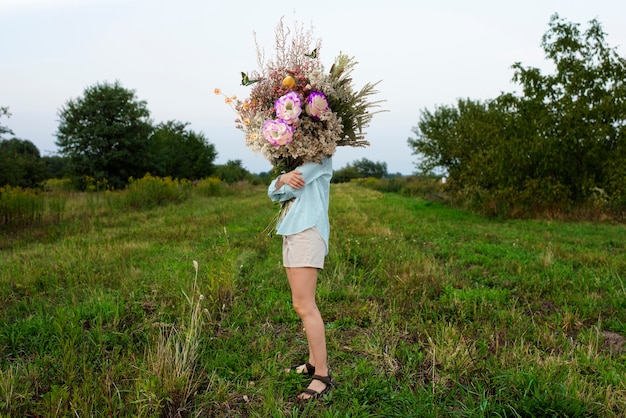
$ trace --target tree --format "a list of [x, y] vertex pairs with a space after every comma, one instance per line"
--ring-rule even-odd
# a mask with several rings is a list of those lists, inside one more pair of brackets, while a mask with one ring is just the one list
[[[8, 127], [1, 125], [0, 126], [0, 139], [2, 139], [2, 135], [6, 134], [10, 134], [12, 135], [13, 133]], [[8, 119], [11, 115], [9, 112], [9, 108], [7, 107], [0, 107], [0, 117], [5, 115]]]
[[426, 171], [442, 167], [453, 180], [448, 185], [456, 189], [489, 191], [491, 196], [498, 195], [549, 204], [583, 202], [600, 188], [613, 198], [626, 199], [626, 60], [606, 45], [600, 24], [593, 19], [587, 31], [581, 32], [576, 24], [565, 22], [554, 14], [549, 29], [542, 39], [542, 47], [557, 72], [545, 76], [538, 68], [525, 68], [519, 63], [514, 64], [514, 80], [522, 86], [522, 95], [504, 93], [495, 99], [482, 102], [460, 99], [456, 106], [438, 106], [434, 112], [422, 111], [418, 126], [412, 129], [416, 137], [408, 139], [408, 144], [421, 159], [417, 166]]
[[[555, 14], [551, 19], [549, 31], [542, 37], [542, 46], [548, 59], [552, 61], [556, 70], [554, 74], [544, 75], [537, 69], [516, 63], [513, 67], [516, 71], [514, 78], [523, 87], [524, 95], [518, 102], [518, 110], [530, 107], [540, 116], [541, 126], [540, 145], [546, 157], [542, 164], [544, 170], [536, 175], [543, 177], [552, 177], [567, 187], [574, 201], [584, 200], [597, 188], [605, 189], [610, 195], [623, 194], [626, 184], [626, 60], [605, 43], [605, 33], [597, 20], [590, 21], [588, 30], [581, 32], [578, 24], [566, 22]], [[616, 176], [623, 178], [619, 184], [612, 184], [610, 179]]]
[[163, 177], [169, 176], [174, 178], [194, 180], [210, 176], [214, 171], [213, 163], [217, 155], [214, 145], [209, 143], [202, 133], [197, 133], [187, 129], [188, 123], [169, 121], [160, 124], [156, 127], [150, 139], [150, 150], [152, 158], [150, 171], [155, 175]]
[[149, 158], [148, 147], [152, 127], [149, 118], [150, 114], [145, 101], [138, 101], [134, 92], [121, 86], [119, 82], [98, 84], [86, 88], [82, 97], [67, 102], [59, 112], [59, 124], [56, 143], [62, 155], [68, 158], [70, 174], [77, 180], [89, 176], [99, 181], [106, 180], [115, 187], [120, 188], [126, 185], [130, 177], [143, 177], [147, 170]]
[[355, 161], [351, 164], [347, 164], [344, 168], [335, 171], [333, 174], [332, 182], [337, 183], [348, 182], [353, 179], [360, 178], [367, 178], [371, 177], [378, 178], [382, 178], [387, 176], [387, 166], [385, 162], [374, 162], [365, 158]]
[[58, 179], [66, 177], [68, 174], [67, 166], [68, 166], [67, 158], [62, 157], [58, 155], [49, 155], [41, 157], [46, 167], [47, 173], [47, 178], [56, 178]]
[[216, 166], [216, 174], [219, 179], [227, 183], [235, 183], [239, 181], [251, 179], [252, 176], [250, 172], [243, 167], [241, 160], [230, 160], [224, 165], [220, 165]]
[[356, 170], [362, 178], [374, 177], [375, 178], [384, 178], [387, 174], [387, 164], [384, 162], [374, 162], [365, 158], [354, 161], [352, 165]]
[[470, 184], [481, 187], [488, 188], [502, 181], [511, 181], [518, 178], [517, 174], [512, 177], [509, 168], [516, 159], [515, 154], [521, 151], [509, 133], [517, 133], [517, 129], [507, 128], [512, 126], [503, 105], [496, 101], [483, 102], [466, 99], [459, 99], [456, 106], [438, 106], [434, 112], [424, 111], [418, 127], [412, 130], [418, 136], [408, 140], [415, 153], [424, 156], [417, 167], [425, 173], [441, 167], [445, 168], [446, 174], [455, 180], [456, 184]]
[[333, 183], [342, 183], [349, 182], [353, 179], [360, 178], [360, 173], [352, 166], [349, 164], [344, 167], [340, 169], [334, 171], [331, 181]]
[[46, 177], [46, 169], [45, 164], [41, 159], [39, 150], [32, 142], [15, 138], [7, 140], [0, 139], [0, 186], [8, 185], [29, 188], [37, 187]]

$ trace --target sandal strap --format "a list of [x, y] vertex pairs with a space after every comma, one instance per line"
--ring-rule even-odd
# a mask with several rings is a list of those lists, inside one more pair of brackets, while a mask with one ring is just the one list
[[300, 364], [292, 366], [289, 370], [294, 371], [298, 374], [305, 374], [311, 376], [315, 375], [315, 367], [308, 362], [303, 363], [305, 364]]
[[308, 388], [303, 389], [302, 394], [310, 395], [310, 399], [318, 399], [327, 394], [336, 384], [332, 379], [330, 375], [328, 376], [313, 375], [311, 380], [316, 380], [320, 381], [326, 385], [324, 389], [318, 392], [318, 391]]
[[334, 386], [335, 384], [330, 375], [328, 376], [313, 375], [312, 378], [312, 380], [317, 380], [322, 382], [328, 386]]
[[301, 391], [306, 394], [311, 396], [316, 397], [320, 395], [320, 393], [312, 389], [306, 388]]
[[308, 376], [313, 376], [315, 373], [315, 367], [312, 365], [307, 361], [305, 364], [305, 366], [307, 370], [306, 374], [310, 375]]

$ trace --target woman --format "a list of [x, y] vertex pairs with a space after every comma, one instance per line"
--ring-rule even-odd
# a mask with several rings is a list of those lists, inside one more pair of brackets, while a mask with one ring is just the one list
[[318, 273], [324, 264], [324, 259], [328, 252], [328, 242], [330, 231], [328, 216], [330, 181], [332, 174], [332, 160], [329, 156], [318, 163], [306, 163], [294, 170], [279, 176], [269, 185], [268, 194], [273, 201], [287, 202], [287, 212], [277, 225], [277, 233], [283, 236], [283, 262], [291, 290], [293, 307], [303, 322], [309, 349], [308, 363], [288, 369], [300, 373], [306, 373], [312, 377], [312, 381], [297, 398], [305, 400], [318, 398], [329, 392], [335, 384], [330, 375], [327, 362], [327, 353], [324, 323], [315, 301], [315, 295]]

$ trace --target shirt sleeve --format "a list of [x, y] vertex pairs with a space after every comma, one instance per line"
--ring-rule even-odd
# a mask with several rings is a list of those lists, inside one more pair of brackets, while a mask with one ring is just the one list
[[296, 170], [300, 171], [306, 185], [300, 189], [295, 189], [290, 186], [285, 184], [276, 191], [276, 184], [280, 176], [273, 180], [268, 187], [268, 196], [274, 201], [284, 201], [295, 197], [299, 197], [303, 190], [310, 182], [314, 181], [321, 176], [325, 174], [332, 174], [332, 165], [330, 159], [325, 159], [319, 164], [310, 162], [296, 168]]

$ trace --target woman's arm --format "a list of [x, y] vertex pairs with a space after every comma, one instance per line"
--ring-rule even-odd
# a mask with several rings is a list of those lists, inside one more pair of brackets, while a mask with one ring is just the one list
[[268, 188], [268, 195], [272, 201], [283, 201], [288, 200], [299, 195], [300, 191], [305, 185], [305, 180], [302, 176], [302, 172], [297, 169], [290, 172], [281, 174], [281, 175], [271, 182]]
[[278, 177], [275, 186], [275, 192], [279, 189], [284, 185], [290, 185], [293, 189], [297, 190], [305, 186], [305, 181], [302, 176], [302, 172], [297, 169], [290, 172], [282, 174]]
[[287, 173], [282, 174], [271, 183], [268, 189], [268, 194], [271, 199], [275, 201], [283, 201], [299, 196], [304, 186], [312, 181], [325, 174], [332, 175], [332, 162], [328, 159], [324, 159], [321, 164], [315, 163], [307, 163]]

